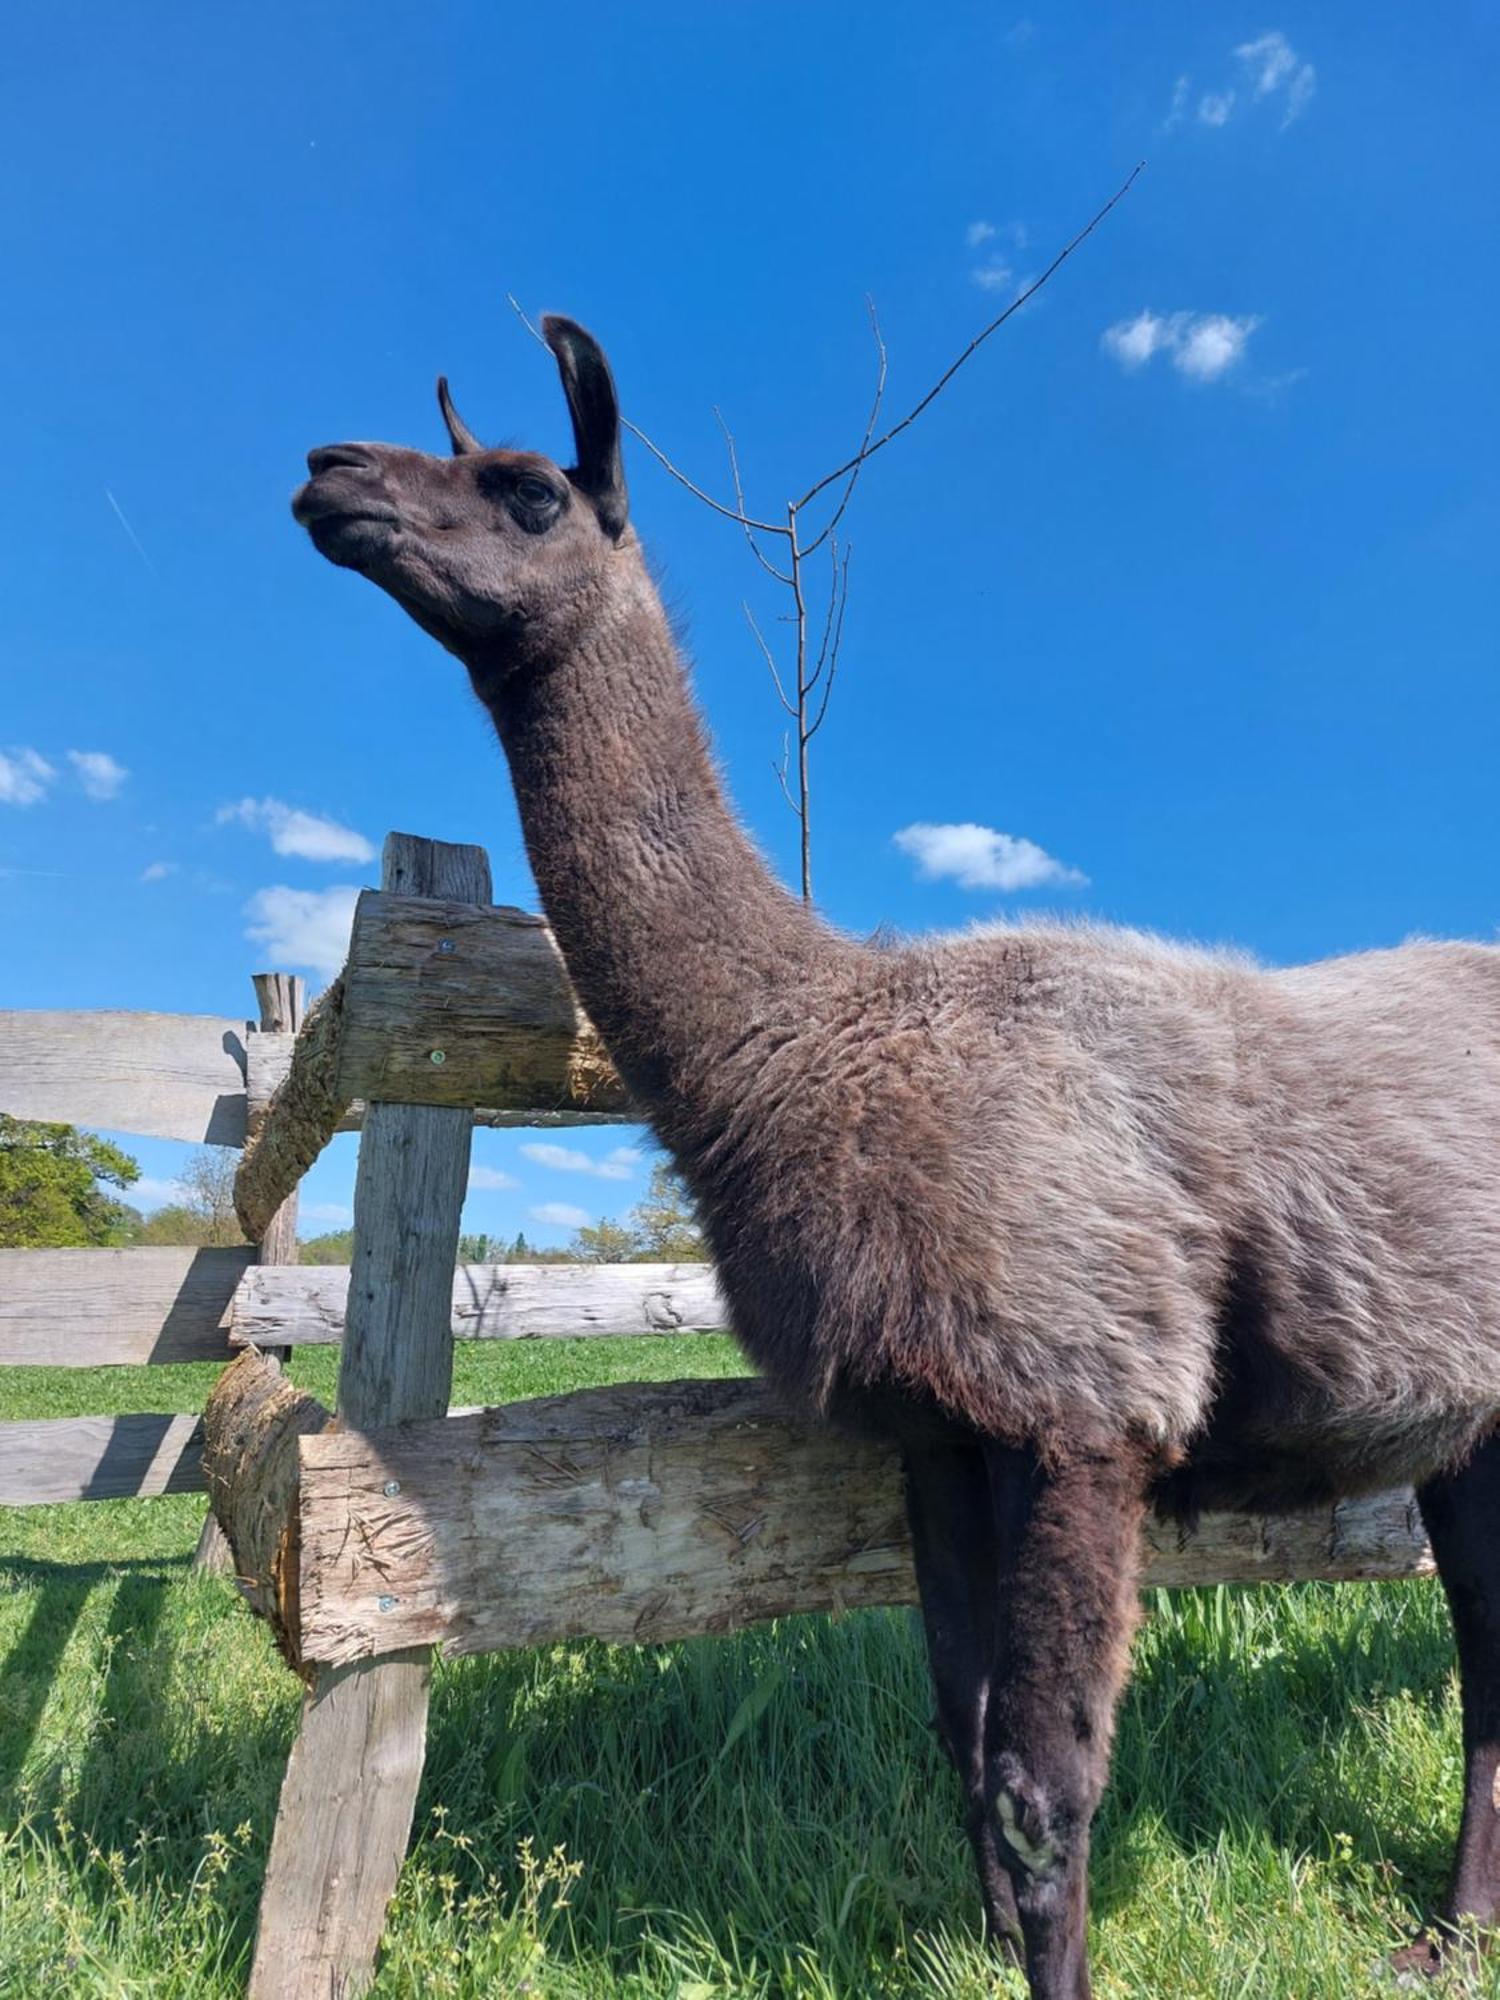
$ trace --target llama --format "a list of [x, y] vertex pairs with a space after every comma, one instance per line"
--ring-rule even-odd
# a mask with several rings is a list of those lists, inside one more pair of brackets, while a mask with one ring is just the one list
[[602, 350], [576, 323], [543, 322], [571, 413], [576, 464], [481, 445], [438, 385], [452, 457], [372, 443], [315, 449], [293, 509], [323, 555], [379, 585], [466, 667], [505, 748], [540, 895], [581, 1001], [698, 1204], [739, 1341], [804, 1408], [884, 1434], [900, 1449], [941, 1738], [960, 1778], [988, 1933], [1024, 1961], [1036, 2000], [1086, 1997], [1087, 1864], [1135, 1613], [1140, 1528], [1147, 1508], [1286, 1507], [1413, 1481], [1457, 1626], [1467, 1783], [1455, 1870], [1442, 1917], [1403, 1956], [1409, 1967], [1437, 1968], [1457, 1928], [1500, 1918], [1500, 1310], [1500, 950], [1431, 942], [1280, 972], [1106, 928], [1029, 926], [881, 951], [839, 934], [777, 885], [725, 802], [677, 650], [629, 519], [615, 388]]

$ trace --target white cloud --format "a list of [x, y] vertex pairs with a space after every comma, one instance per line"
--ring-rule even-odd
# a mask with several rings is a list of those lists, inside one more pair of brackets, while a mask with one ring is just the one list
[[1167, 338], [1167, 320], [1144, 309], [1135, 319], [1119, 321], [1105, 331], [1101, 343], [1129, 372], [1147, 363]]
[[1045, 852], [1037, 843], [974, 823], [937, 824], [916, 822], [893, 835], [895, 845], [916, 860], [920, 874], [930, 880], [952, 877], [961, 887], [1009, 892], [1050, 885], [1082, 885], [1088, 878]]
[[147, 865], [143, 870], [140, 879], [144, 883], [153, 883], [161, 881], [181, 871], [178, 863], [165, 861], [157, 861]]
[[[1306, 109], [1316, 90], [1315, 66], [1301, 59], [1282, 33], [1274, 29], [1234, 48], [1233, 55], [1239, 64], [1249, 105], [1276, 101], [1282, 107], [1282, 130], [1295, 121]], [[1198, 123], [1219, 130], [1248, 105], [1234, 86], [1228, 85], [1201, 93], [1196, 112]], [[1184, 122], [1192, 80], [1183, 74], [1176, 79], [1170, 109], [1161, 129], [1169, 132]]]
[[542, 1166], [555, 1171], [582, 1173], [609, 1180], [628, 1180], [633, 1176], [642, 1158], [639, 1150], [628, 1146], [616, 1147], [604, 1159], [597, 1159], [579, 1149], [546, 1142], [523, 1143], [519, 1149], [525, 1157]]
[[246, 798], [218, 809], [216, 824], [237, 821], [253, 828], [265, 828], [275, 853], [317, 861], [369, 862], [376, 855], [373, 845], [358, 832], [328, 818], [294, 808], [275, 798]]
[[529, 1208], [527, 1212], [529, 1219], [546, 1226], [567, 1229], [580, 1229], [588, 1225], [591, 1219], [587, 1211], [570, 1204], [559, 1202], [546, 1202]]
[[127, 1189], [122, 1191], [122, 1198], [129, 1205], [147, 1212], [169, 1206], [175, 1206], [185, 1199], [185, 1191], [177, 1181], [142, 1175]]
[[971, 274], [973, 281], [985, 291], [1002, 291], [1015, 286], [1015, 269], [1003, 259], [997, 256], [972, 269]]
[[317, 892], [277, 885], [258, 890], [245, 907], [248, 938], [262, 948], [268, 959], [278, 965], [305, 966], [329, 979], [342, 968], [347, 952], [354, 908], [360, 891], [353, 885], [337, 885]]
[[519, 1187], [520, 1183], [515, 1177], [502, 1170], [475, 1163], [469, 1168], [468, 1187], [470, 1191], [491, 1191], [510, 1190]]
[[14, 748], [8, 753], [0, 752], [0, 802], [23, 807], [40, 802], [56, 775], [55, 768], [32, 748]]
[[1147, 309], [1131, 319], [1120, 320], [1103, 332], [1100, 345], [1129, 373], [1138, 370], [1160, 352], [1167, 353], [1177, 371], [1200, 383], [1218, 380], [1242, 359], [1250, 338], [1262, 322], [1258, 315], [1194, 314], [1186, 311], [1162, 316]]
[[968, 246], [976, 249], [995, 237], [996, 233], [995, 225], [982, 219], [969, 224], [964, 238]]
[[1235, 318], [1224, 315], [1203, 315], [1189, 322], [1183, 329], [1174, 347], [1173, 364], [1180, 372], [1200, 381], [1215, 381], [1240, 360], [1251, 335], [1260, 322], [1257, 316]]
[[1278, 31], [1270, 31], [1251, 41], [1236, 47], [1234, 53], [1251, 74], [1257, 97], [1274, 93], [1291, 79], [1297, 68], [1297, 58], [1283, 34]]
[[346, 1204], [334, 1202], [302, 1203], [299, 1207], [299, 1217], [301, 1221], [322, 1223], [334, 1228], [348, 1227], [353, 1223], [352, 1208]]
[[69, 749], [67, 755], [87, 796], [94, 801], [108, 801], [117, 796], [129, 774], [126, 768], [107, 752]]

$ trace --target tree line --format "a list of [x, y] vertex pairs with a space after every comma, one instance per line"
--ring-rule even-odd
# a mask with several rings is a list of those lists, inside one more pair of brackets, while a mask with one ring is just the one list
[[[177, 1175], [180, 1199], [147, 1215], [130, 1205], [128, 1193], [141, 1176], [138, 1162], [113, 1143], [67, 1124], [22, 1120], [0, 1111], [0, 1248], [121, 1247], [136, 1245], [226, 1246], [245, 1242], [234, 1208], [233, 1185], [238, 1156], [230, 1149], [204, 1146], [193, 1151]], [[653, 1169], [645, 1197], [623, 1218], [601, 1218], [576, 1230], [567, 1247], [544, 1248], [529, 1243], [523, 1231], [510, 1240], [471, 1232], [458, 1239], [459, 1263], [685, 1262], [705, 1260], [707, 1252], [686, 1191], [673, 1171], [663, 1162]], [[302, 1239], [298, 1259], [309, 1264], [346, 1264], [351, 1261], [353, 1232], [347, 1228]]]

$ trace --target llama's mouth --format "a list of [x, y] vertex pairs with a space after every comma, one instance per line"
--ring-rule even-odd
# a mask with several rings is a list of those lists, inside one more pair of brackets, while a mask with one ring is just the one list
[[305, 483], [292, 498], [293, 517], [306, 529], [320, 553], [341, 566], [355, 567], [387, 546], [399, 520], [394, 509], [363, 492], [350, 492], [348, 484], [324, 476]]

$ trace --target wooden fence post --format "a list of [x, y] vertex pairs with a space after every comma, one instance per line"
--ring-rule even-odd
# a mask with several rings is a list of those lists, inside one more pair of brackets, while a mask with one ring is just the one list
[[[262, 1896], [250, 1990], [251, 2000], [324, 2000], [356, 1993], [367, 1984], [406, 1845], [425, 1756], [431, 1653], [423, 1646], [319, 1673], [304, 1698], [300, 1729], [289, 1758]], [[448, 1407], [452, 1374], [451, 1294], [461, 1212], [467, 1181], [472, 1115], [469, 1109], [371, 1102], [364, 1117], [355, 1191], [355, 1241], [339, 1382], [338, 1415], [347, 1426], [362, 1429], [443, 1415]], [[382, 887], [392, 893], [474, 903], [491, 901], [489, 866], [483, 851], [392, 834], [384, 845]]]
[[[260, 1033], [296, 1033], [301, 1025], [305, 1003], [305, 981], [299, 976], [281, 971], [253, 974], [252, 981], [257, 996]], [[298, 1260], [298, 1193], [295, 1187], [273, 1216], [258, 1245], [258, 1264], [295, 1264]], [[234, 1563], [228, 1542], [210, 1506], [203, 1524], [192, 1565], [197, 1570], [221, 1574], [231, 1572]], [[265, 1105], [247, 1101], [247, 1126], [253, 1129], [256, 1119], [264, 1114]], [[284, 1365], [290, 1350], [270, 1348], [262, 1351], [275, 1355]]]

